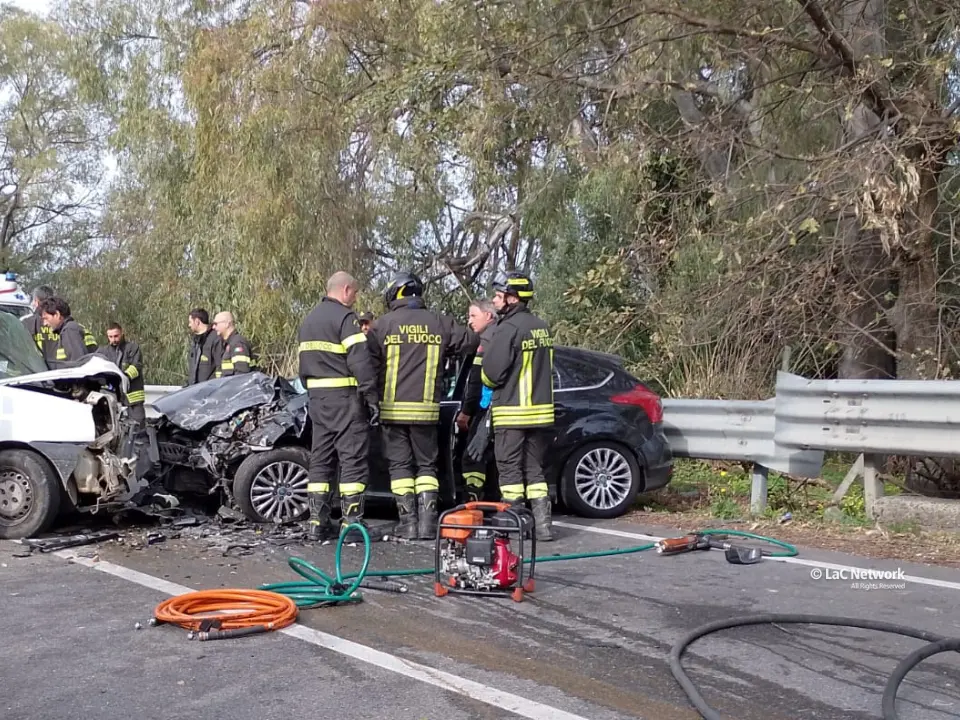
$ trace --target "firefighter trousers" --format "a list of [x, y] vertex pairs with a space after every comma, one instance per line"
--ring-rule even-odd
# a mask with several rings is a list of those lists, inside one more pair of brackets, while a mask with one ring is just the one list
[[392, 492], [398, 496], [428, 492], [439, 492], [439, 483], [437, 475], [438, 453], [438, 425], [417, 425], [381, 424], [384, 454], [388, 463]]
[[484, 453], [484, 457], [479, 462], [469, 455], [465, 447], [478, 429], [478, 424], [484, 420], [482, 412], [480, 416], [472, 418], [467, 434], [467, 439], [463, 442], [464, 448], [460, 455], [460, 462], [463, 481], [467, 495], [473, 500], [481, 499], [488, 474], [488, 469], [492, 460], [492, 453], [488, 452]]
[[356, 392], [331, 392], [327, 390], [309, 390], [309, 414], [312, 425], [312, 442], [308, 474], [308, 495], [319, 494], [326, 500], [330, 493], [339, 460], [339, 490], [341, 498], [361, 495], [365, 492], [369, 470], [369, 447], [368, 424], [362, 403]]
[[503, 501], [510, 502], [525, 498], [532, 500], [549, 496], [549, 492], [543, 468], [543, 462], [548, 443], [548, 433], [542, 428], [501, 428], [495, 430], [494, 448], [500, 489]]
[[146, 419], [144, 403], [140, 402], [128, 406], [128, 417], [136, 424], [138, 429], [142, 429], [145, 425]]

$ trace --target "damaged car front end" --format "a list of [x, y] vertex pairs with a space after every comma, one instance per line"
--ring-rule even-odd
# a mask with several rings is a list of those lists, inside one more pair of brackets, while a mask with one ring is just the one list
[[307, 453], [304, 432], [308, 422], [307, 397], [286, 380], [256, 372], [211, 380], [183, 388], [156, 401], [152, 406], [159, 417], [149, 421], [148, 429], [159, 461], [153, 474], [165, 489], [175, 495], [200, 494], [215, 496], [229, 508], [238, 510], [248, 517], [259, 517], [281, 522], [304, 518], [307, 512]]
[[49, 529], [61, 511], [73, 509], [83, 512], [108, 511], [131, 504], [146, 486], [139, 479], [137, 430], [119, 400], [128, 387], [128, 380], [116, 365], [97, 355], [48, 371], [31, 337], [18, 318], [8, 313], [0, 313], [0, 539], [28, 538]]

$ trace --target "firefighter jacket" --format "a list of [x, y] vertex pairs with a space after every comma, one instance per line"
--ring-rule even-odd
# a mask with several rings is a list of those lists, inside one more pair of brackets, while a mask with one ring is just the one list
[[40, 314], [36, 313], [31, 313], [21, 319], [25, 327], [30, 334], [46, 362], [50, 367], [50, 362], [56, 360], [57, 339], [53, 330], [49, 327], [43, 324]]
[[128, 405], [135, 405], [144, 403], [145, 397], [142, 353], [139, 345], [135, 342], [125, 340], [116, 346], [108, 345], [98, 350], [97, 354], [116, 364], [128, 378], [129, 382], [126, 398]]
[[356, 313], [332, 297], [324, 297], [305, 318], [299, 330], [299, 377], [307, 390], [321, 390], [326, 394], [343, 396], [358, 391], [368, 408], [377, 406], [376, 374], [371, 363], [366, 334], [361, 331]]
[[494, 391], [491, 405], [494, 428], [530, 428], [552, 425], [554, 421], [553, 377], [553, 340], [548, 324], [529, 311], [524, 303], [518, 303], [500, 318], [491, 345], [485, 349], [481, 367], [482, 382]]
[[369, 331], [371, 356], [379, 375], [381, 422], [385, 424], [435, 424], [439, 421], [441, 396], [443, 385], [443, 363], [445, 356], [453, 354], [470, 354], [476, 349], [479, 338], [473, 331], [459, 325], [451, 318], [426, 309], [421, 299], [415, 297], [395, 299], [390, 305], [390, 311], [376, 320]]
[[219, 369], [222, 356], [223, 343], [221, 339], [211, 328], [202, 333], [194, 335], [188, 358], [188, 385], [204, 382], [213, 378]]
[[475, 355], [468, 375], [461, 412], [470, 417], [475, 417], [480, 409], [483, 384], [481, 378], [481, 371], [484, 348], [489, 346], [492, 340], [496, 325], [492, 323], [480, 333], [480, 342]]
[[252, 346], [249, 341], [237, 332], [233, 332], [222, 344], [222, 354], [219, 367], [216, 377], [226, 377], [253, 372], [258, 368], [258, 361]]
[[56, 341], [53, 365], [60, 365], [64, 363], [72, 363], [97, 350], [97, 343], [90, 333], [69, 315], [63, 322], [59, 329], [52, 331]]

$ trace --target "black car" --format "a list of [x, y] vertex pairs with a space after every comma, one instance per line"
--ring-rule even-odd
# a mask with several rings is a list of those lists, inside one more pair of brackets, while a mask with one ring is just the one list
[[[171, 491], [186, 486], [223, 489], [229, 499], [252, 521], [287, 522], [304, 518], [307, 512], [307, 471], [310, 430], [306, 395], [297, 382], [255, 373], [208, 381], [178, 390], [152, 404], [159, 417], [150, 421], [149, 433], [154, 437], [158, 471]], [[556, 420], [546, 462], [547, 479], [558, 500], [577, 516], [608, 519], [625, 513], [638, 493], [666, 486], [672, 473], [672, 455], [662, 428], [662, 406], [658, 396], [624, 369], [618, 356], [559, 346], [553, 355]], [[449, 360], [445, 369], [446, 392], [441, 404], [439, 471], [442, 503], [449, 506], [462, 499], [463, 488], [458, 467], [464, 443], [455, 426], [472, 358]], [[369, 502], [393, 501], [378, 428], [371, 428]], [[488, 492], [497, 493], [496, 476], [488, 478]]]

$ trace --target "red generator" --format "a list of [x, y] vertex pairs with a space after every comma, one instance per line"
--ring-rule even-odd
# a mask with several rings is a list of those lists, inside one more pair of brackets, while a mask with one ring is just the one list
[[[469, 502], [446, 511], [440, 514], [436, 542], [435, 567], [435, 595], [440, 598], [450, 593], [482, 595], [508, 595], [516, 602], [522, 601], [525, 592], [535, 592], [536, 539], [533, 515], [527, 508], [500, 502]], [[528, 558], [525, 551], [529, 539], [530, 554]]]

